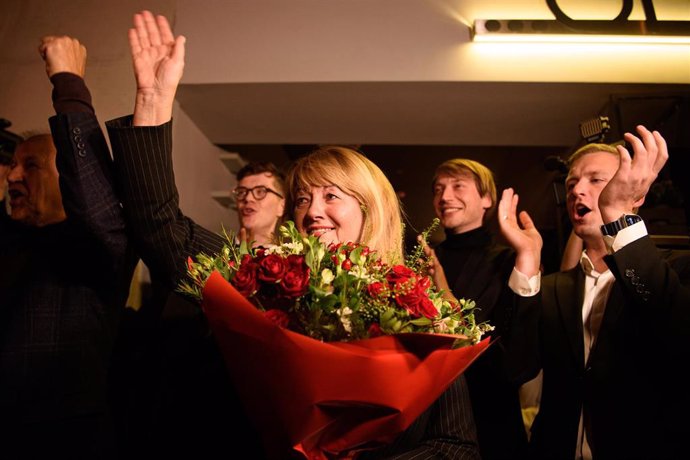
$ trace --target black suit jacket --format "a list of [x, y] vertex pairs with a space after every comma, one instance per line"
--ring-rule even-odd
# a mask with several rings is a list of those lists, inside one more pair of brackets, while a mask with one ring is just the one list
[[687, 252], [658, 251], [648, 237], [643, 237], [606, 258], [606, 262], [615, 277], [597, 338], [585, 363], [581, 309], [584, 295], [584, 274], [580, 267], [544, 277], [541, 295], [524, 301], [511, 336], [511, 351], [515, 360], [515, 375], [522, 380], [530, 379], [543, 366], [543, 387], [539, 412], [532, 426], [530, 448], [534, 458], [574, 458], [581, 410], [591, 431], [588, 439], [595, 459], [606, 458], [681, 458], [687, 454], [685, 441], [690, 437], [689, 400], [683, 376], [690, 354], [690, 259]]
[[107, 401], [107, 376], [118, 317], [125, 304], [135, 259], [128, 246], [119, 202], [108, 185], [110, 157], [105, 139], [92, 113], [68, 113], [50, 119], [55, 144], [63, 203], [67, 214], [67, 221], [39, 228], [26, 227], [12, 223], [3, 227], [0, 242], [0, 264], [3, 268], [0, 284], [0, 427], [4, 454], [11, 458], [16, 454], [23, 458], [39, 458], [46, 456], [77, 458], [104, 458], [113, 454], [114, 447]]

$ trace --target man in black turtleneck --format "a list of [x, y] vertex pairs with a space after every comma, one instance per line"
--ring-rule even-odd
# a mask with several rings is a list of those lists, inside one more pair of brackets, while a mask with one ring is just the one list
[[486, 460], [503, 459], [520, 459], [526, 456], [527, 438], [522, 418], [518, 387], [510, 383], [504, 371], [504, 353], [500, 340], [495, 340], [506, 331], [514, 295], [508, 284], [515, 264], [515, 253], [511, 248], [497, 244], [484, 222], [496, 211], [496, 188], [492, 172], [482, 164], [469, 159], [452, 159], [441, 164], [436, 170], [433, 182], [433, 201], [435, 210], [445, 231], [446, 239], [435, 248], [435, 253], [445, 273], [450, 289], [458, 299], [465, 298], [475, 300], [478, 308], [475, 312], [477, 321], [487, 321], [496, 328], [492, 334], [494, 343], [465, 373], [470, 392], [482, 458]]

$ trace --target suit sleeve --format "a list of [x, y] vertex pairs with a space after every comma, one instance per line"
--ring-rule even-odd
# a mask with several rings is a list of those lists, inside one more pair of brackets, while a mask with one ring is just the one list
[[622, 287], [630, 308], [635, 308], [639, 312], [641, 321], [650, 321], [664, 328], [663, 339], [669, 344], [673, 352], [689, 356], [690, 350], [687, 339], [690, 335], [690, 251], [659, 251], [647, 235], [628, 244], [613, 254], [606, 257], [606, 261], [617, 281]]
[[106, 123], [113, 150], [116, 179], [130, 233], [146, 265], [172, 289], [186, 276], [186, 258], [203, 252], [209, 254], [220, 252], [224, 242], [221, 236], [202, 227], [183, 214], [179, 208], [179, 197], [175, 183], [172, 160], [172, 122], [154, 127], [132, 127], [131, 116], [113, 120]]
[[75, 75], [62, 73], [50, 78], [54, 85], [53, 98], [56, 115], [49, 120], [54, 142], [57, 150], [56, 160], [63, 203], [70, 225], [80, 233], [83, 243], [95, 251], [90, 255], [91, 262], [100, 262], [99, 269], [117, 273], [131, 260], [122, 209], [112, 186], [112, 162], [106, 141], [92, 107], [90, 95], [83, 80]]
[[540, 324], [542, 312], [542, 292], [529, 297], [525, 297], [514, 294], [514, 308], [510, 318], [510, 322], [501, 341], [505, 354], [505, 365], [509, 380], [516, 385], [521, 385], [537, 376], [541, 368], [540, 339]]

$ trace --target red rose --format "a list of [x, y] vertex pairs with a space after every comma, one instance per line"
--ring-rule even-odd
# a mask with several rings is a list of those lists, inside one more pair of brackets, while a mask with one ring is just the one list
[[350, 259], [346, 259], [342, 262], [341, 266], [343, 270], [349, 271], [352, 267], [352, 262]]
[[272, 309], [264, 312], [264, 317], [274, 324], [282, 328], [287, 328], [289, 323], [289, 317], [286, 312], [276, 309]]
[[418, 281], [414, 287], [408, 292], [404, 294], [400, 294], [395, 297], [396, 302], [402, 307], [406, 309], [413, 317], [419, 317], [423, 316], [429, 318], [434, 318], [439, 314], [431, 300], [430, 300], [426, 291], [430, 285], [430, 280], [426, 276]]
[[240, 268], [234, 276], [231, 282], [234, 287], [245, 297], [247, 298], [251, 296], [256, 292], [257, 288], [256, 266], [251, 263], [245, 264], [243, 263]]
[[271, 254], [262, 258], [258, 262], [258, 276], [259, 280], [269, 283], [276, 283], [280, 281], [287, 271], [287, 267], [285, 259], [281, 256], [277, 254]]
[[417, 284], [415, 287], [415, 289], [421, 292], [424, 292], [431, 287], [431, 280], [429, 277], [425, 276], [418, 280]]
[[438, 311], [431, 300], [426, 296], [421, 299], [421, 301], [418, 305], [418, 309], [422, 316], [432, 319], [438, 316]]
[[408, 280], [413, 277], [417, 274], [411, 269], [405, 266], [401, 265], [394, 265], [391, 270], [386, 276], [386, 280], [390, 283], [394, 285], [398, 284], [402, 284], [408, 281]]
[[286, 262], [288, 266], [287, 270], [293, 270], [291, 269], [302, 267], [304, 264], [305, 259], [303, 255], [290, 254], [292, 255], [288, 255]]
[[372, 338], [378, 337], [382, 335], [383, 335], [383, 333], [379, 324], [375, 323], [374, 323], [369, 326], [367, 333], [369, 337]]
[[301, 256], [296, 256], [290, 255], [288, 259], [289, 270], [285, 274], [280, 285], [281, 290], [284, 296], [291, 298], [297, 298], [305, 294], [308, 290], [310, 277], [310, 270], [304, 262], [304, 258]]
[[368, 294], [373, 298], [378, 298], [387, 295], [387, 289], [383, 282], [375, 282], [367, 285]]

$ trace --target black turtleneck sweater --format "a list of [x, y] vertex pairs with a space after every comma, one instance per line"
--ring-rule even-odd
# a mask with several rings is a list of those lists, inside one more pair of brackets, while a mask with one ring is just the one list
[[497, 329], [492, 334], [494, 344], [465, 373], [470, 392], [477, 429], [481, 454], [484, 460], [525, 458], [527, 439], [522, 418], [519, 397], [519, 387], [510, 383], [503, 366], [504, 352], [499, 338], [507, 328], [514, 301], [514, 295], [507, 284], [515, 262], [515, 253], [511, 248], [496, 244], [489, 230], [485, 226], [460, 234], [446, 233], [446, 239], [435, 248], [436, 254], [443, 267], [450, 287], [456, 297], [475, 300], [477, 307], [475, 314], [477, 321], [487, 321]]

